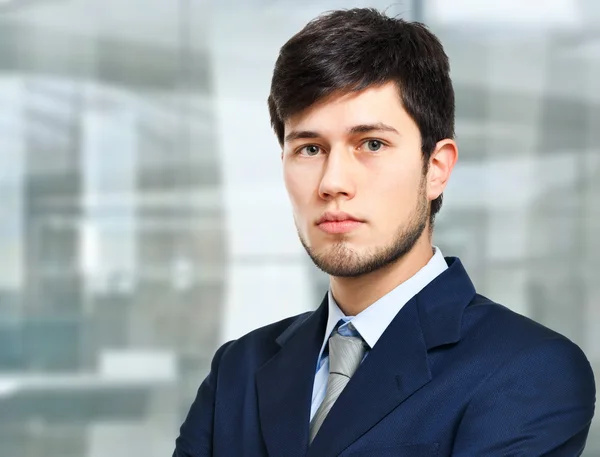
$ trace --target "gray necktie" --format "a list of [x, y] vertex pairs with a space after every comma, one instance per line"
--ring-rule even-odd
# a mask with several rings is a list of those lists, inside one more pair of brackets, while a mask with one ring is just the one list
[[328, 342], [329, 346], [329, 362], [330, 366], [325, 398], [317, 410], [310, 424], [310, 442], [312, 442], [333, 405], [359, 366], [364, 356], [367, 346], [363, 339], [359, 336], [343, 336], [336, 331], [333, 333]]

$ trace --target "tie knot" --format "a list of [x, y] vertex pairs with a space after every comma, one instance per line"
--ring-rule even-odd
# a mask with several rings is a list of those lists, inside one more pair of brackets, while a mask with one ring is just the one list
[[362, 360], [366, 351], [366, 344], [360, 336], [344, 336], [335, 331], [330, 338], [328, 343], [329, 345], [330, 373], [338, 373], [348, 377], [352, 377]]

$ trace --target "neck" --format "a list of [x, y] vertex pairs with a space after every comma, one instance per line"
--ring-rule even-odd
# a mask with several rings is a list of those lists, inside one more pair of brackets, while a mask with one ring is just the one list
[[407, 254], [393, 263], [385, 267], [365, 275], [353, 278], [339, 277], [330, 276], [330, 287], [336, 302], [345, 315], [354, 317], [382, 297], [414, 275], [427, 264], [433, 256], [433, 250], [430, 237], [424, 235]]

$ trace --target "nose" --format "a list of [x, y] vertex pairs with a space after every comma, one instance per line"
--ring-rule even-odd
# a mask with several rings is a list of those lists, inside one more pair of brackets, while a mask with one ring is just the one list
[[319, 196], [325, 200], [330, 200], [338, 198], [353, 199], [356, 192], [356, 184], [353, 176], [354, 172], [352, 159], [348, 154], [343, 151], [332, 151], [328, 155], [324, 165], [324, 169], [319, 188]]

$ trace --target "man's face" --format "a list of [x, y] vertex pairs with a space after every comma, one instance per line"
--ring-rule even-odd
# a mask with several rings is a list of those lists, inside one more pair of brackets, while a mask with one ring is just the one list
[[396, 85], [389, 83], [383, 86], [369, 88], [361, 92], [345, 94], [327, 99], [290, 118], [285, 124], [285, 140], [282, 157], [285, 183], [291, 200], [295, 222], [301, 242], [316, 265], [331, 276], [357, 277], [379, 269], [403, 257], [423, 234], [429, 218], [429, 201], [427, 197], [419, 128], [402, 107]]

